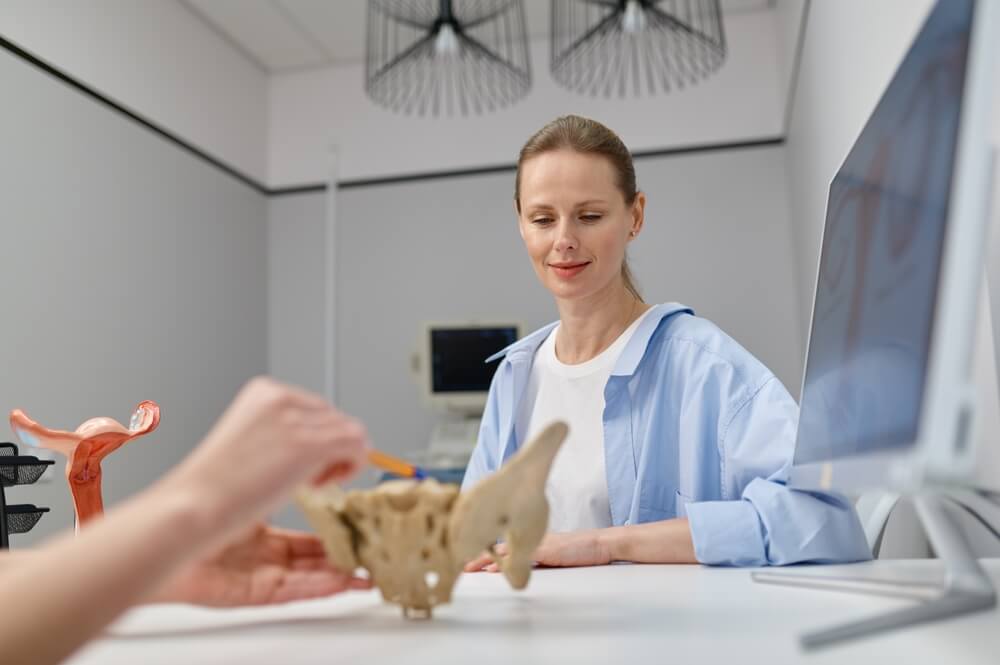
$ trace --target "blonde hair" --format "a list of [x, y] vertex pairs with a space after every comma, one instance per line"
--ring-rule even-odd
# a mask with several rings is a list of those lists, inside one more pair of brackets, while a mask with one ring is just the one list
[[[613, 165], [617, 178], [616, 185], [623, 195], [627, 205], [633, 205], [637, 193], [635, 171], [631, 154], [618, 135], [604, 125], [591, 119], [573, 115], [566, 115], [551, 121], [530, 137], [519, 153], [514, 194], [516, 208], [520, 213], [520, 178], [522, 165], [526, 160], [541, 154], [562, 149], [571, 149], [578, 152], [603, 156]], [[643, 301], [626, 256], [622, 262], [621, 275], [625, 287], [637, 300]]]

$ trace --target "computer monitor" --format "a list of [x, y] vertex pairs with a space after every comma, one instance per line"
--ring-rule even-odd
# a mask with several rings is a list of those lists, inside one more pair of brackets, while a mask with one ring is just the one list
[[485, 363], [487, 358], [516, 341], [519, 333], [519, 325], [511, 323], [495, 324], [428, 324], [425, 331], [423, 373], [421, 377], [428, 399], [433, 407], [450, 413], [471, 416], [481, 415], [497, 363]]
[[[939, 0], [931, 11], [830, 186], [801, 401], [800, 419], [790, 482], [796, 488], [851, 491], [876, 488], [889, 489], [889, 507], [900, 493], [911, 495], [928, 538], [945, 567], [944, 582], [931, 600], [897, 611], [804, 635], [805, 647], [821, 646], [864, 635], [996, 606], [994, 587], [957, 526], [958, 518], [970, 513], [995, 534], [1000, 534], [1000, 507], [974, 490], [982, 446], [1000, 447], [1000, 440], [982, 441], [975, 434], [976, 405], [997, 416], [996, 368], [977, 357], [977, 331], [989, 330], [989, 312], [982, 294], [993, 179], [990, 137], [996, 45], [1000, 40], [1000, 3], [995, 0]], [[760, 582], [831, 588], [906, 597], [915, 589], [913, 583], [805, 573], [757, 572], [753, 578]], [[991, 387], [986, 401], [977, 381], [986, 377]], [[978, 337], [992, 357], [993, 339]]]
[[975, 397], [970, 371], [984, 261], [992, 185], [990, 133], [992, 118], [994, 44], [998, 38], [995, 2], [948, 0], [934, 6], [830, 186], [803, 385], [792, 481], [796, 486], [856, 490], [880, 487], [912, 492], [930, 484], [970, 482], [975, 476], [978, 442], [974, 431]]

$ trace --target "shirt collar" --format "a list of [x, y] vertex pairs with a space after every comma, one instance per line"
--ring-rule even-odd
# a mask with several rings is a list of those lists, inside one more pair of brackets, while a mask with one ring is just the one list
[[636, 330], [620, 355], [612, 372], [612, 376], [630, 376], [635, 373], [639, 363], [644, 355], [651, 338], [662, 322], [672, 315], [683, 312], [693, 315], [693, 309], [678, 303], [665, 303], [654, 306]]
[[490, 363], [505, 356], [516, 356], [523, 352], [529, 352], [532, 356], [558, 322], [558, 320], [541, 328], [508, 346], [486, 359], [484, 363]]
[[[627, 376], [633, 374], [645, 352], [650, 339], [663, 320], [682, 311], [693, 315], [693, 309], [677, 303], [656, 304], [637, 329], [620, 355], [612, 374], [618, 376]], [[523, 355], [530, 358], [558, 323], [557, 321], [547, 325], [512, 344], [486, 359], [486, 364], [507, 356], [513, 362]]]

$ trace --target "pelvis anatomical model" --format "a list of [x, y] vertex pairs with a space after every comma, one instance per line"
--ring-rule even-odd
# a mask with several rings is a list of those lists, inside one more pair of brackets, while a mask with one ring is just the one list
[[431, 479], [422, 481], [402, 480], [385, 483], [372, 490], [343, 491], [333, 485], [317, 490], [303, 489], [297, 499], [314, 529], [320, 534], [331, 564], [345, 571], [365, 567], [387, 601], [401, 604], [405, 617], [414, 612], [430, 617], [433, 606], [450, 602], [452, 589], [464, 564], [486, 550], [490, 552], [501, 537], [509, 545], [507, 555], [494, 559], [513, 588], [522, 590], [529, 581], [533, 554], [546, 532], [549, 508], [543, 492], [551, 465], [568, 431], [565, 423], [553, 423], [519, 451], [500, 470], [461, 495], [455, 485], [442, 485]]
[[103, 513], [103, 505], [101, 485], [101, 461], [109, 454], [129, 441], [153, 431], [159, 423], [159, 406], [152, 401], [143, 401], [137, 406], [127, 429], [113, 418], [98, 417], [87, 420], [73, 432], [49, 429], [33, 421], [20, 409], [13, 410], [10, 415], [10, 425], [24, 444], [43, 447], [60, 452], [67, 457], [66, 475], [73, 499], [77, 526]]

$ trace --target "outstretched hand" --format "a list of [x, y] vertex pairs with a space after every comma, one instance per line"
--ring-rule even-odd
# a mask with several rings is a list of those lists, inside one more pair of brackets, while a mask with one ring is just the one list
[[371, 581], [353, 576], [352, 572], [335, 570], [327, 563], [321, 541], [311, 534], [285, 530], [257, 524], [251, 530], [209, 555], [189, 565], [173, 575], [147, 602], [179, 602], [218, 607], [273, 604], [329, 596], [346, 590], [371, 588]]
[[[533, 555], [533, 559], [538, 566], [562, 567], [604, 565], [611, 562], [610, 552], [600, 539], [600, 529], [563, 533], [548, 533]], [[485, 552], [464, 566], [464, 572], [476, 572], [481, 571], [496, 572], [500, 569], [489, 552]], [[507, 543], [498, 543], [494, 549], [497, 558], [504, 556], [508, 551]]]

